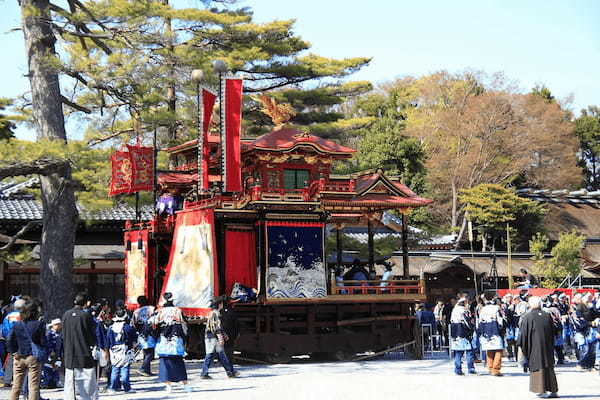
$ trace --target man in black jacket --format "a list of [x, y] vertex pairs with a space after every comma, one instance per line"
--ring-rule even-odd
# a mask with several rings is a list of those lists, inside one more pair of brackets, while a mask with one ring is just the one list
[[74, 302], [74, 307], [66, 312], [63, 317], [63, 340], [65, 372], [65, 382], [64, 387], [65, 399], [70, 400], [76, 400], [76, 390], [82, 400], [98, 400], [98, 389], [95, 370], [96, 363], [92, 355], [92, 347], [96, 345], [95, 328], [95, 324], [90, 313], [83, 310], [83, 306], [87, 303], [87, 295], [80, 293], [76, 295]]
[[530, 373], [530, 391], [538, 394], [539, 397], [554, 398], [558, 397], [558, 386], [556, 376], [554, 370], [554, 338], [557, 331], [550, 314], [541, 310], [541, 298], [533, 296], [528, 300], [531, 310], [520, 318], [520, 331], [519, 344], [528, 362]]

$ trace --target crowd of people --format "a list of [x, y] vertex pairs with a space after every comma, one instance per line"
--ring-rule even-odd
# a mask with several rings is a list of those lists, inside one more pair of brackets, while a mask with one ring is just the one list
[[[159, 357], [158, 377], [169, 394], [174, 384], [181, 383], [184, 391], [191, 392], [184, 360], [188, 330], [186, 319], [179, 308], [175, 306], [173, 293], [165, 293], [161, 307], [157, 308], [149, 304], [148, 299], [143, 295], [137, 299], [139, 306], [131, 313], [121, 300], [112, 310], [108, 300], [101, 299], [93, 304], [84, 293], [75, 295], [73, 308], [65, 312], [62, 319], [54, 319], [48, 323], [43, 320], [43, 303], [27, 296], [14, 296], [1, 311], [0, 352], [0, 374], [3, 386], [11, 386], [9, 400], [18, 400], [21, 394], [31, 400], [40, 400], [40, 388], [64, 388], [64, 399], [97, 399], [100, 393], [115, 394], [119, 392], [134, 393], [130, 379], [131, 366], [138, 354], [142, 359], [139, 374], [152, 377], [152, 359]], [[217, 357], [231, 379], [239, 376], [232, 363], [233, 343], [238, 334], [237, 322], [226, 297], [214, 298], [210, 311], [205, 321], [205, 340], [206, 356], [202, 366], [202, 379], [210, 379], [209, 370], [212, 360]], [[104, 376], [107, 380], [105, 385], [98, 384]]]
[[518, 362], [525, 372], [529, 372], [531, 377], [530, 391], [541, 394], [549, 391], [549, 397], [555, 397], [558, 389], [554, 372], [555, 364], [565, 364], [569, 356], [577, 360], [578, 369], [586, 371], [600, 370], [600, 293], [577, 293], [571, 298], [559, 290], [542, 298], [529, 295], [528, 289], [521, 289], [519, 295], [507, 294], [500, 299], [493, 290], [478, 297], [471, 297], [466, 293], [461, 293], [445, 302], [440, 299], [434, 307], [427, 305], [418, 305], [416, 315], [420, 322], [434, 327], [435, 336], [441, 338], [439, 346], [446, 345], [454, 354], [454, 373], [463, 376], [462, 361], [466, 357], [467, 373], [477, 374], [475, 364], [484, 360], [490, 375], [502, 377], [502, 358], [505, 351], [509, 360]]

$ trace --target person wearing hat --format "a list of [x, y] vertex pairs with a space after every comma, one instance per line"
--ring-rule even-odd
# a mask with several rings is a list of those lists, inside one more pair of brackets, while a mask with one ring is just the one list
[[107, 331], [107, 343], [109, 350], [111, 366], [111, 374], [109, 388], [107, 393], [112, 394], [116, 394], [118, 389], [122, 387], [125, 393], [136, 393], [131, 389], [130, 378], [130, 367], [133, 357], [133, 351], [137, 338], [137, 334], [134, 328], [128, 322], [127, 314], [125, 308], [121, 308], [116, 311], [112, 324]]
[[457, 302], [452, 311], [450, 322], [450, 342], [451, 350], [454, 351], [454, 371], [456, 375], [464, 375], [462, 371], [462, 359], [465, 355], [469, 374], [476, 374], [474, 363], [474, 357], [472, 343], [472, 338], [474, 331], [474, 326], [471, 315], [466, 303], [467, 299], [462, 296]]
[[61, 329], [62, 325], [61, 321], [58, 317], [57, 319], [53, 319], [47, 327], [46, 338], [46, 351], [48, 358], [44, 364], [42, 369], [41, 386], [44, 389], [52, 389], [60, 387], [60, 378], [59, 369], [62, 364], [62, 358], [63, 348], [61, 334]]
[[159, 380], [164, 383], [167, 393], [171, 393], [172, 389], [173, 383], [182, 382], [186, 392], [192, 392], [193, 388], [188, 385], [188, 377], [183, 357], [185, 354], [184, 340], [187, 335], [187, 325], [184, 319], [181, 309], [174, 305], [175, 298], [171, 292], [165, 292], [163, 295], [164, 302], [155, 315], [151, 319], [151, 323], [158, 327], [160, 334], [158, 341], [155, 348], [155, 352], [159, 357]]

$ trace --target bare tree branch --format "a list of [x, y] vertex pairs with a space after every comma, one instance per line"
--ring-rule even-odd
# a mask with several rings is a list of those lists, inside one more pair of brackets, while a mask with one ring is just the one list
[[0, 251], [7, 251], [11, 249], [13, 245], [17, 242], [17, 240], [25, 234], [30, 230], [40, 224], [40, 221], [36, 220], [32, 221], [30, 221], [15, 234], [14, 236], [10, 237], [10, 238], [7, 244], [1, 247], [0, 246]]
[[102, 137], [94, 138], [88, 141], [88, 146], [93, 146], [98, 144], [116, 137], [124, 133], [129, 133], [134, 132], [134, 129], [130, 128], [130, 129], [121, 130], [113, 133], [107, 136]]

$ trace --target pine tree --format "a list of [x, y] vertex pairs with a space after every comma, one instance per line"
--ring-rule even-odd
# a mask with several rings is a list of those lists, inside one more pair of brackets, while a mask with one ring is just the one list
[[[352, 94], [359, 93], [370, 86], [366, 83], [354, 84], [340, 82], [345, 78], [368, 63], [368, 58], [331, 59], [312, 54], [305, 54], [311, 45], [292, 32], [294, 20], [254, 23], [250, 8], [235, 9], [235, 2], [205, 2], [206, 7], [177, 9], [165, 1], [95, 0], [83, 2], [75, 14], [56, 9], [62, 20], [57, 29], [66, 43], [66, 58], [61, 61], [63, 71], [78, 82], [72, 88], [76, 103], [92, 111], [100, 110], [102, 115], [92, 114], [90, 121], [94, 122], [89, 134], [97, 137], [122, 133], [138, 133], [153, 126], [166, 127], [169, 135], [159, 133], [166, 143], [173, 144], [195, 136], [195, 86], [189, 79], [191, 69], [203, 69], [205, 84], [216, 89], [218, 78], [211, 65], [214, 60], [225, 60], [231, 72], [245, 78], [244, 93], [251, 94], [278, 89], [277, 95], [283, 95], [302, 112], [309, 106], [317, 107], [325, 96], [333, 107]], [[308, 98], [302, 103], [297, 90], [285, 91], [281, 89], [290, 86], [297, 88], [310, 81], [323, 83], [313, 90], [313, 105]], [[250, 125], [262, 121], [265, 126], [269, 122], [257, 112], [257, 104], [247, 97], [248, 112], [244, 114]], [[325, 117], [322, 111], [319, 116], [313, 114], [310, 122], [322, 122]], [[91, 32], [82, 32], [78, 27], [82, 22]], [[249, 129], [247, 133], [256, 134], [266, 129]], [[297, 122], [306, 123], [305, 119], [299, 113]]]

